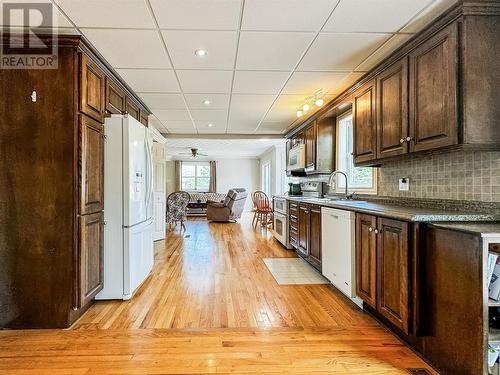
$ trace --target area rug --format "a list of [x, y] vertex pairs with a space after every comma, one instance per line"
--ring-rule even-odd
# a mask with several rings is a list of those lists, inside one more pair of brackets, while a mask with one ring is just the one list
[[330, 282], [324, 277], [314, 268], [301, 258], [263, 258], [263, 261], [279, 285], [296, 285], [327, 284]]

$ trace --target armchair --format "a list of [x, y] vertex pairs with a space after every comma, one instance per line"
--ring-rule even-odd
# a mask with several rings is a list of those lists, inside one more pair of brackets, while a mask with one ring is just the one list
[[225, 199], [222, 203], [210, 201], [207, 202], [207, 220], [222, 222], [235, 221], [241, 217], [244, 207], [247, 196], [246, 190], [241, 188], [237, 188], [233, 189], [230, 189]]

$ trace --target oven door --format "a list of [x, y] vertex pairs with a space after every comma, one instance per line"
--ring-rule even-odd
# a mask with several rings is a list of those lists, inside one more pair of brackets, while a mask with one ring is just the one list
[[286, 199], [278, 198], [274, 198], [273, 205], [273, 210], [278, 213], [280, 213], [286, 215], [287, 213], [287, 207], [288, 205]]
[[273, 234], [276, 239], [283, 244], [286, 248], [290, 248], [289, 244], [288, 243], [288, 223], [287, 216], [276, 212], [274, 214], [274, 225]]

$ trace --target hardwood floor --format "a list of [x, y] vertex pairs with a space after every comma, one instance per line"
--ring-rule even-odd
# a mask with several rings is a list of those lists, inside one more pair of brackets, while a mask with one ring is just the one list
[[407, 374], [406, 368], [428, 368], [424, 362], [392, 334], [327, 285], [279, 286], [262, 262], [263, 257], [292, 257], [294, 253], [283, 249], [264, 229], [251, 229], [251, 217], [245, 217], [240, 224], [217, 224], [199, 220], [189, 221], [185, 232], [170, 232], [167, 241], [156, 242], [156, 261], [154, 271], [132, 300], [124, 302], [99, 301], [69, 330], [0, 331], [0, 374], [179, 374], [224, 373]]

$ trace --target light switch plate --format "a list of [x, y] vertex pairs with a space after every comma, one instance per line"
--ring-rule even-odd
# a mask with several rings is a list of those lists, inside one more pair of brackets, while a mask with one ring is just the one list
[[409, 178], [402, 178], [400, 179], [399, 180], [399, 191], [409, 191], [410, 183], [410, 182]]

